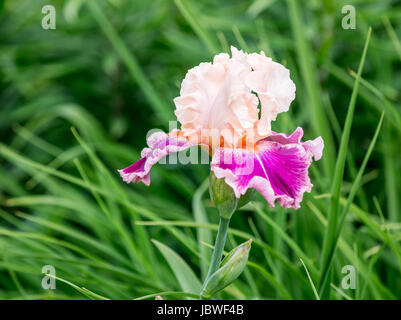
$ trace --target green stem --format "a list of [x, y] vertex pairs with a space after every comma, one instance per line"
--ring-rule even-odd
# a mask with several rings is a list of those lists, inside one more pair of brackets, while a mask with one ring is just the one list
[[229, 227], [230, 219], [228, 219], [220, 217], [219, 226], [214, 248], [212, 256], [211, 263], [209, 267], [208, 273], [205, 279], [202, 290], [205, 286], [207, 282], [207, 281], [214, 272], [216, 272], [221, 262], [221, 260], [226, 240], [228, 228]]

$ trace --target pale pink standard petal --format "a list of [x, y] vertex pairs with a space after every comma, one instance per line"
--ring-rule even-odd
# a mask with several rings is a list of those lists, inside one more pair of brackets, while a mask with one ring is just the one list
[[[180, 96], [174, 99], [176, 107], [175, 113], [185, 136], [193, 140], [207, 141], [211, 137], [219, 142], [222, 136], [227, 146], [235, 146], [243, 137], [251, 134], [260, 139], [268, 136], [271, 132], [271, 121], [275, 120], [278, 113], [288, 111], [290, 104], [295, 97], [295, 85], [290, 78], [289, 70], [280, 64], [265, 56], [264, 52], [248, 54], [231, 46], [232, 58], [225, 53], [215, 56], [212, 63], [203, 63], [189, 70], [182, 83]], [[260, 111], [260, 118], [258, 106], [259, 102], [261, 106]]]
[[248, 74], [245, 81], [252, 91], [256, 92], [261, 104], [261, 116], [257, 128], [259, 136], [265, 136], [270, 133], [270, 123], [276, 119], [278, 113], [284, 112], [288, 111], [290, 104], [295, 98], [295, 85], [291, 79], [289, 70], [282, 65], [265, 56], [264, 52], [262, 50], [261, 54], [249, 54], [247, 60], [253, 71]]
[[256, 153], [245, 149], [219, 149], [213, 157], [211, 168], [218, 178], [224, 178], [227, 184], [231, 186], [238, 198], [246, 192], [250, 188], [254, 188], [262, 194], [271, 207], [273, 207], [276, 199], [282, 207], [298, 209], [302, 200], [304, 192], [310, 192], [312, 187], [308, 174], [308, 169], [312, 161], [313, 156], [321, 154], [323, 144], [319, 148], [317, 143], [312, 143], [309, 141], [304, 144], [299, 141], [303, 131], [296, 130], [292, 135], [288, 136], [278, 134], [270, 140], [266, 139], [259, 141], [257, 145], [258, 150]]
[[148, 148], [144, 148], [141, 153], [141, 159], [124, 169], [118, 171], [123, 179], [127, 183], [133, 182], [137, 183], [141, 181], [146, 185], [150, 185], [150, 171], [153, 165], [155, 164], [164, 157], [173, 152], [179, 152], [195, 145], [189, 142], [184, 138], [176, 136], [170, 136], [163, 132], [157, 132], [149, 136], [147, 140]]
[[236, 59], [231, 59], [226, 53], [215, 56], [212, 63], [202, 63], [188, 71], [181, 85], [180, 96], [174, 99], [176, 107], [175, 113], [179, 122], [184, 135], [192, 140], [209, 141], [210, 136], [218, 142], [222, 136], [228, 144], [234, 144], [244, 136], [247, 130], [252, 129], [258, 120], [258, 99], [244, 82], [246, 75], [251, 72], [250, 66]]

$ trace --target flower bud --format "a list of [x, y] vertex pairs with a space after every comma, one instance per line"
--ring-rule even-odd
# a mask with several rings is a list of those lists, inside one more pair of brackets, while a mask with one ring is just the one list
[[201, 296], [206, 299], [210, 299], [213, 295], [220, 291], [229, 285], [241, 274], [245, 267], [248, 260], [249, 251], [251, 247], [252, 239], [251, 239], [246, 242], [240, 245], [229, 252], [222, 262], [219, 269], [208, 279], [201, 293]]
[[218, 209], [221, 217], [226, 219], [230, 219], [232, 215], [237, 208], [238, 200], [235, 195], [233, 190], [230, 186], [225, 183], [224, 179], [219, 179], [215, 176], [213, 172], [211, 172], [209, 186], [210, 196], [214, 203]]

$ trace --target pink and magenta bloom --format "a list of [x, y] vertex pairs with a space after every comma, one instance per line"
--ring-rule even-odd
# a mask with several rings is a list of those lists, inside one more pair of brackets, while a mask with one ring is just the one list
[[179, 152], [198, 145], [209, 153], [212, 158], [210, 166], [217, 178], [223, 179], [233, 190], [238, 199], [250, 188], [256, 189], [273, 208], [276, 200], [282, 207], [298, 209], [302, 200], [304, 192], [310, 192], [312, 187], [308, 174], [308, 169], [312, 162], [321, 158], [324, 145], [322, 138], [302, 142], [303, 130], [299, 127], [290, 135], [271, 131], [271, 122], [276, 120], [277, 114], [288, 110], [295, 97], [295, 85], [290, 78], [289, 70], [265, 56], [264, 52], [248, 54], [231, 47], [232, 57], [224, 53], [216, 55], [212, 63], [203, 63], [189, 70], [181, 85], [180, 96], [174, 99], [176, 107], [175, 114], [182, 127], [169, 133], [157, 132], [149, 136], [147, 140], [148, 147], [142, 150], [141, 159], [130, 166], [118, 171], [126, 183], [143, 181], [146, 185], [150, 185], [150, 171], [152, 166], [171, 153]]

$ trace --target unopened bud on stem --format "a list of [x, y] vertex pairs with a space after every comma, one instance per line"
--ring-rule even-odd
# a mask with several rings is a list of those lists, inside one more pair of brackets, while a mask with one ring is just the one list
[[231, 251], [227, 255], [222, 262], [219, 269], [213, 274], [210, 277], [207, 281], [201, 293], [201, 296], [206, 299], [212, 298], [212, 296], [226, 287], [230, 284], [241, 274], [245, 267], [248, 260], [249, 252], [251, 247], [252, 239], [251, 239], [246, 242], [242, 244], [235, 248]]

